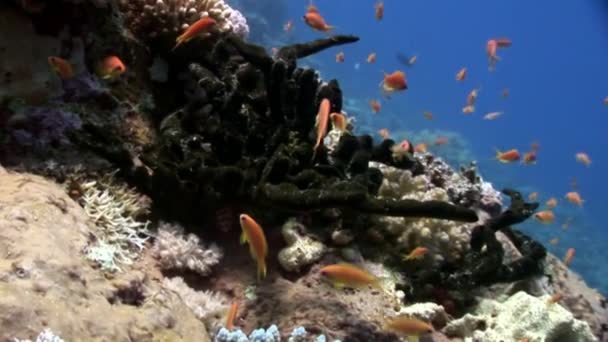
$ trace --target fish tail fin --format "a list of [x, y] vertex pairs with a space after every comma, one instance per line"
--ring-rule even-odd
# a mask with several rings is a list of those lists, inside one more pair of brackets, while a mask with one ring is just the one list
[[184, 36], [184, 33], [176, 38], [176, 42], [175, 46], [170, 50], [173, 51], [178, 47], [187, 41]]
[[257, 266], [257, 279], [258, 281], [263, 279], [266, 277], [267, 271], [266, 264], [264, 260], [259, 260]]

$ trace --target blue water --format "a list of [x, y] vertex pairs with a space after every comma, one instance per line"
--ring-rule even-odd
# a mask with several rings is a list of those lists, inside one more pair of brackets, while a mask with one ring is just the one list
[[[302, 60], [300, 64], [317, 68], [324, 79], [337, 78], [343, 89], [347, 112], [358, 120], [358, 131], [373, 133], [388, 126], [396, 139], [414, 136], [424, 129], [435, 135], [449, 135], [460, 141], [433, 150], [455, 163], [477, 159], [483, 176], [498, 188], [513, 187], [526, 193], [538, 190], [542, 204], [551, 197], [558, 198], [555, 224], [542, 225], [532, 220], [518, 227], [547, 245], [549, 250], [561, 258], [569, 247], [576, 247], [577, 253], [571, 267], [583, 275], [589, 284], [608, 295], [608, 233], [603, 221], [608, 209], [607, 188], [603, 175], [608, 174], [608, 156], [604, 151], [608, 146], [608, 107], [602, 103], [608, 92], [608, 2], [599, 0], [529, 1], [487, 1], [483, 0], [443, 1], [434, 0], [416, 1], [385, 0], [385, 17], [379, 23], [374, 17], [375, 0], [316, 0], [315, 4], [329, 24], [336, 26], [335, 33], [358, 35], [361, 39], [358, 43], [333, 48]], [[306, 41], [326, 36], [307, 27], [301, 20], [309, 0], [288, 1], [288, 17], [296, 24], [293, 32], [280, 34], [267, 41], [267, 47], [299, 41]], [[502, 150], [516, 148], [525, 153], [534, 140], [540, 144], [537, 165], [526, 166], [518, 163], [505, 165], [493, 160], [495, 147]], [[383, 71], [390, 72], [403, 69], [407, 75], [409, 89], [387, 100], [382, 98], [378, 87]], [[514, 44], [497, 52], [501, 58], [494, 72], [489, 72], [485, 46], [487, 39], [509, 37]], [[581, 209], [563, 199], [574, 177], [585, 203]], [[468, 93], [475, 87], [481, 87], [475, 113], [465, 116], [461, 111]], [[418, 57], [416, 64], [410, 67], [402, 65], [395, 56], [399, 53]], [[587, 152], [592, 160], [591, 168], [575, 162], [576, 152]], [[373, 114], [367, 104], [370, 99], [380, 100], [383, 108], [379, 114]], [[505, 111], [501, 117], [493, 121], [482, 120], [482, 115], [493, 111]], [[468, 68], [466, 81], [456, 83], [454, 76], [462, 66]], [[368, 64], [365, 59], [372, 51], [377, 53], [376, 63]], [[339, 64], [334, 60], [337, 52], [345, 52], [345, 61]], [[435, 120], [429, 121], [422, 116], [424, 111], [432, 111]], [[568, 217], [573, 221], [566, 231], [560, 226]], [[503, 88], [510, 89], [510, 96], [505, 99], [500, 95]], [[556, 247], [547, 243], [554, 236], [560, 240]], [[285, 25], [275, 21], [273, 25]]]

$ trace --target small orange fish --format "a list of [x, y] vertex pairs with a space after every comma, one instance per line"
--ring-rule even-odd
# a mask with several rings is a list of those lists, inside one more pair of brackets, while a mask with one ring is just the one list
[[371, 286], [375, 288], [381, 288], [380, 279], [366, 271], [354, 265], [343, 263], [341, 264], [334, 264], [323, 267], [320, 271], [321, 276], [328, 278], [333, 284], [335, 286], [339, 288], [345, 287], [356, 288]]
[[225, 328], [230, 331], [233, 328], [235, 319], [236, 319], [238, 312], [239, 305], [239, 301], [235, 300], [231, 305], [230, 307], [227, 315], [225, 324]]
[[423, 114], [423, 115], [427, 120], [432, 121], [434, 118], [433, 113], [429, 111], [425, 111]]
[[507, 38], [498, 38], [496, 39], [495, 39], [497, 46], [498, 47], [502, 48], [506, 47], [510, 47], [512, 44], [512, 43], [511, 39]]
[[344, 114], [340, 113], [334, 113], [330, 114], [330, 119], [332, 123], [333, 128], [335, 129], [343, 132], [347, 130], [347, 122], [346, 117]]
[[503, 114], [503, 112], [497, 111], [495, 112], [491, 112], [484, 115], [483, 119], [486, 120], [494, 120], [499, 117]]
[[398, 91], [407, 90], [408, 86], [405, 73], [402, 71], [395, 71], [390, 74], [384, 73], [384, 77], [380, 85], [386, 93], [390, 93]]
[[268, 246], [264, 232], [262, 228], [253, 218], [246, 214], [240, 214], [239, 220], [242, 230], [241, 239], [240, 237], [241, 244], [248, 242], [251, 256], [257, 263], [257, 280], [263, 279], [266, 275], [266, 262], [265, 260], [268, 254]]
[[533, 216], [536, 220], [544, 224], [550, 224], [554, 222], [555, 217], [554, 213], [550, 210], [545, 210], [537, 213]]
[[576, 252], [574, 248], [569, 248], [566, 253], [563, 261], [566, 267], [568, 267], [574, 257]]
[[560, 301], [563, 297], [563, 295], [559, 293], [555, 293], [557, 294], [554, 294], [548, 299], [546, 303], [547, 305], [551, 305], [556, 303]]
[[448, 142], [448, 138], [446, 137], [439, 137], [434, 141], [434, 145], [438, 146], [442, 145], [446, 145]]
[[191, 40], [200, 34], [207, 35], [216, 28], [217, 24], [216, 20], [208, 16], [205, 16], [200, 19], [188, 27], [181, 35], [176, 38], [176, 44], [173, 48], [172, 51], [176, 49], [179, 46]]
[[608, 106], [608, 96], [604, 98], [603, 102], [605, 106]]
[[373, 52], [369, 54], [367, 58], [367, 63], [374, 63], [376, 59], [376, 54], [377, 53]]
[[462, 108], [462, 112], [465, 114], [470, 114], [474, 112], [475, 110], [475, 106], [473, 105], [468, 105]]
[[554, 238], [550, 240], [549, 239], [549, 243], [554, 246], [558, 244], [559, 243], [559, 239], [558, 238]]
[[467, 98], [466, 100], [468, 105], [474, 105], [475, 102], [478, 96], [479, 91], [480, 89], [478, 88], [476, 88], [472, 90], [471, 91], [467, 96]]
[[110, 80], [115, 79], [121, 75], [126, 71], [126, 67], [119, 57], [115, 56], [108, 56], [101, 61], [98, 66], [97, 70], [97, 74], [103, 79]]
[[584, 201], [581, 197], [579, 193], [575, 191], [571, 191], [571, 192], [566, 193], [565, 197], [569, 202], [578, 206], [582, 206]]
[[344, 62], [345, 58], [344, 53], [342, 52], [340, 52], [336, 54], [336, 61], [337, 63], [341, 63]]
[[414, 148], [414, 151], [420, 153], [426, 153], [428, 150], [427, 145], [424, 143], [418, 143], [420, 144], [416, 144]]
[[463, 68], [459, 70], [459, 71], [456, 75], [455, 79], [458, 81], [463, 81], [465, 79], [467, 71], [467, 69], [468, 68], [464, 67]]
[[528, 195], [528, 199], [531, 201], [535, 201], [537, 200], [539, 196], [538, 192], [533, 192]]
[[592, 164], [591, 160], [587, 153], [581, 152], [578, 153], [576, 153], [575, 157], [577, 161], [583, 164], [588, 167]]
[[60, 57], [50, 56], [47, 60], [53, 71], [59, 75], [63, 79], [68, 79], [74, 77], [74, 72], [71, 64], [66, 60]]
[[428, 249], [424, 247], [417, 247], [413, 250], [407, 255], [404, 258], [405, 261], [419, 259], [423, 258], [428, 252]]
[[315, 159], [316, 153], [318, 149], [321, 144], [323, 139], [327, 133], [328, 127], [329, 116], [331, 107], [331, 103], [327, 98], [323, 98], [319, 106], [319, 110], [317, 115], [315, 124], [317, 128], [316, 138], [316, 142], [313, 148], [313, 160]]
[[324, 32], [326, 33], [330, 32], [335, 28], [332, 26], [327, 24], [325, 20], [318, 11], [310, 11], [310, 6], [308, 11], [303, 17], [304, 22], [310, 27], [315, 30], [320, 32]]
[[378, 131], [378, 134], [384, 139], [382, 140], [386, 140], [390, 138], [390, 134], [388, 130], [389, 129], [383, 128]]
[[504, 88], [501, 93], [502, 97], [505, 98], [509, 97], [510, 93], [510, 90], [508, 88]]
[[419, 336], [427, 334], [433, 333], [434, 330], [432, 325], [423, 321], [413, 318], [403, 315], [405, 316], [401, 316], [389, 319], [384, 323], [383, 329], [405, 336]]
[[526, 165], [535, 164], [537, 160], [537, 158], [536, 151], [531, 151], [526, 153], [525, 153], [522, 159], [522, 163]]
[[377, 21], [379, 21], [383, 19], [384, 13], [384, 5], [382, 0], [378, 0], [376, 4], [375, 5], [375, 17]]
[[514, 162], [520, 160], [520, 154], [518, 150], [516, 149], [511, 149], [507, 151], [503, 152], [502, 152], [497, 149], [496, 152], [496, 159], [502, 163], [509, 163]]
[[292, 31], [294, 27], [293, 21], [292, 20], [289, 20], [284, 24], [283, 28], [284, 32], [288, 33]]
[[372, 109], [373, 112], [376, 113], [380, 112], [381, 108], [381, 104], [378, 101], [374, 100], [369, 100], [369, 104]]
[[547, 207], [547, 208], [551, 209], [556, 207], [558, 202], [556, 198], [553, 197], [548, 200], [547, 200], [545, 204]]
[[488, 56], [489, 60], [489, 70], [491, 71], [495, 69], [496, 63], [501, 59], [497, 54], [497, 49], [500, 47], [508, 47], [512, 45], [511, 39], [505, 38], [499, 38], [497, 39], [491, 39], [487, 41], [486, 46], [486, 52]]

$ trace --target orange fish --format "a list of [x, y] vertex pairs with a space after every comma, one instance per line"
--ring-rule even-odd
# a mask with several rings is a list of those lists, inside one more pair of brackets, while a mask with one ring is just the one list
[[74, 77], [74, 72], [71, 64], [66, 60], [59, 57], [49, 56], [47, 60], [53, 71], [59, 75], [63, 79], [68, 79]]
[[347, 130], [347, 122], [346, 117], [344, 114], [340, 113], [331, 113], [330, 115], [330, 119], [332, 123], [333, 128], [335, 129], [343, 132]]
[[378, 131], [378, 134], [384, 139], [382, 140], [386, 140], [390, 138], [390, 134], [388, 130], [389, 129], [383, 128]]
[[376, 54], [377, 53], [373, 52], [369, 54], [367, 58], [367, 63], [374, 63], [376, 59]]
[[173, 48], [172, 51], [182, 44], [187, 42], [191, 40], [200, 34], [207, 35], [209, 34], [209, 32], [215, 29], [217, 24], [216, 20], [208, 16], [205, 16], [200, 19], [187, 28], [181, 35], [176, 38], [176, 44]]
[[382, 0], [378, 0], [376, 4], [375, 5], [375, 19], [379, 21], [383, 19], [384, 13], [384, 5]]
[[371, 286], [375, 288], [381, 288], [380, 279], [366, 271], [354, 265], [342, 263], [343, 264], [334, 264], [323, 267], [320, 271], [321, 276], [328, 278], [333, 284], [335, 286], [339, 288], [345, 287], [356, 288]]
[[555, 216], [551, 210], [545, 210], [537, 213], [533, 216], [536, 220], [544, 224], [550, 224], [554, 222]]
[[387, 320], [384, 325], [383, 329], [394, 332], [400, 335], [409, 336], [415, 336], [415, 337], [427, 334], [433, 333], [434, 330], [432, 325], [423, 321], [413, 318], [404, 315]]
[[407, 90], [408, 86], [405, 73], [401, 71], [395, 71], [391, 74], [384, 73], [384, 77], [380, 85], [383, 89], [385, 93], [392, 93], [398, 91]]
[[343, 52], [340, 52], [336, 54], [336, 61], [337, 63], [341, 63], [344, 62], [345, 59], [344, 54]]
[[603, 102], [605, 106], [608, 106], [608, 96], [606, 97], [605, 97]]
[[501, 59], [497, 54], [497, 49], [500, 47], [508, 47], [512, 45], [511, 39], [505, 38], [499, 38], [497, 39], [491, 39], [487, 41], [486, 48], [486, 52], [488, 56], [489, 60], [489, 70], [494, 70], [496, 63]]
[[423, 115], [426, 119], [430, 121], [433, 120], [434, 116], [433, 118], [433, 113], [429, 111], [425, 111], [423, 114]]
[[510, 93], [510, 90], [508, 88], [504, 88], [501, 93], [502, 97], [505, 98], [509, 97]]
[[428, 249], [424, 247], [417, 247], [413, 250], [407, 255], [404, 258], [405, 261], [419, 259], [423, 258], [427, 253], [428, 251]]
[[441, 145], [446, 145], [448, 142], [448, 138], [446, 137], [439, 137], [434, 141], [434, 145], [440, 146]]
[[374, 113], [378, 113], [381, 109], [381, 105], [378, 101], [374, 100], [369, 100], [369, 102], [368, 102]]
[[574, 248], [569, 248], [566, 253], [563, 261], [566, 267], [569, 266], [569, 265], [574, 257], [576, 252]]
[[502, 163], [509, 163], [514, 162], [520, 160], [520, 154], [518, 150], [516, 149], [511, 149], [507, 151], [503, 152], [502, 152], [497, 149], [496, 152], [496, 159]]
[[472, 90], [471, 91], [467, 96], [467, 98], [466, 100], [468, 105], [474, 105], [475, 102], [478, 96], [479, 91], [480, 89], [478, 88], [476, 88]]
[[257, 261], [257, 280], [263, 279], [266, 275], [266, 264], [265, 260], [268, 254], [268, 246], [264, 232], [261, 226], [252, 218], [246, 214], [241, 214], [239, 219], [242, 230], [241, 238], [240, 239], [242, 245], [247, 242], [249, 243], [250, 253], [253, 259]]
[[559, 243], [559, 239], [558, 238], [554, 238], [550, 240], [549, 239], [549, 243], [554, 246], [558, 244]]
[[226, 319], [225, 328], [230, 331], [233, 328], [235, 319], [236, 319], [238, 312], [239, 305], [239, 301], [235, 300], [231, 305], [228, 312]]
[[545, 203], [546, 206], [551, 209], [556, 207], [558, 203], [556, 198], [552, 197]]
[[473, 105], [468, 105], [462, 108], [462, 112], [465, 114], [470, 114], [474, 112], [475, 110], [475, 106]]
[[327, 33], [333, 30], [335, 28], [332, 26], [327, 24], [325, 20], [318, 11], [310, 11], [310, 6], [308, 11], [303, 17], [306, 24], [313, 29], [318, 31]]
[[533, 192], [528, 195], [528, 199], [531, 201], [533, 201], [537, 200], [539, 195], [538, 192]]
[[525, 153], [522, 159], [522, 163], [527, 165], [531, 164], [535, 164], [537, 160], [536, 152], [535, 151], [532, 151]]
[[575, 158], [577, 161], [583, 164], [588, 167], [592, 164], [590, 157], [585, 153], [583, 152], [578, 152], [580, 153], [576, 153]]
[[101, 61], [98, 66], [97, 71], [98, 75], [103, 79], [114, 79], [118, 77], [124, 73], [127, 69], [123, 62], [121, 61], [119, 57], [115, 56], [108, 56]]
[[426, 153], [428, 149], [426, 144], [424, 143], [420, 143], [416, 145], [415, 144], [414, 150], [415, 152], [422, 153]]
[[292, 31], [294, 27], [293, 21], [292, 20], [289, 20], [284, 24], [283, 28], [284, 32], [288, 33]]
[[467, 68], [465, 67], [463, 67], [456, 75], [455, 79], [458, 81], [463, 81], [465, 79], [467, 71]]
[[499, 117], [503, 114], [503, 112], [497, 111], [495, 112], [491, 112], [484, 115], [483, 119], [486, 120], [493, 120]]
[[547, 305], [551, 305], [556, 303], [560, 301], [563, 297], [563, 295], [559, 293], [556, 293], [549, 298], [546, 303]]
[[323, 139], [327, 133], [329, 116], [331, 107], [330, 101], [325, 97], [321, 102], [319, 106], [319, 110], [316, 119], [316, 125], [317, 129], [316, 138], [316, 142], [313, 148], [313, 161], [317, 151]]
[[575, 191], [571, 191], [566, 194], [565, 197], [569, 202], [578, 206], [582, 206], [582, 205], [584, 201], [581, 197], [579, 193]]

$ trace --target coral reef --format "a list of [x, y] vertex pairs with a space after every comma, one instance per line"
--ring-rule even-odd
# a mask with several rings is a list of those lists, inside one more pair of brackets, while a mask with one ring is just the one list
[[159, 265], [162, 270], [189, 270], [204, 276], [208, 275], [214, 265], [218, 264], [223, 255], [221, 249], [215, 244], [210, 244], [207, 248], [200, 243], [200, 238], [193, 234], [184, 235], [183, 228], [176, 224], [171, 224], [163, 222], [159, 226], [151, 252], [154, 257], [158, 260]]
[[294, 219], [290, 219], [281, 227], [281, 232], [287, 246], [278, 253], [278, 261], [282, 268], [288, 271], [298, 271], [303, 267], [311, 264], [319, 260], [323, 255], [327, 248], [321, 242], [314, 240], [306, 234], [306, 228]]
[[547, 304], [548, 296], [539, 298], [531, 296], [523, 292], [518, 292], [502, 303], [491, 300], [482, 300], [473, 314], [467, 314], [462, 318], [452, 321], [444, 328], [444, 332], [449, 336], [472, 337], [474, 341], [482, 341], [495, 342], [507, 340], [519, 341], [526, 338], [530, 341], [597, 341], [587, 323], [574, 318], [572, 314], [558, 304]]
[[215, 19], [218, 23], [219, 30], [223, 32], [231, 32], [245, 38], [249, 32], [247, 21], [241, 13], [231, 7], [223, 0], [121, 0], [119, 3], [125, 16], [126, 23], [130, 30], [144, 40], [148, 40], [162, 36], [174, 39], [193, 23], [207, 15]]
[[229, 305], [228, 300], [225, 296], [217, 292], [209, 291], [197, 291], [193, 289], [180, 277], [175, 277], [171, 278], [165, 278], [162, 284], [164, 288], [177, 294], [182, 300], [192, 311], [197, 318], [206, 324], [210, 332], [218, 329], [221, 323], [220, 322], [227, 310]]
[[0, 263], [0, 340], [35, 339], [46, 327], [66, 341], [89, 341], [97, 339], [115, 341], [138, 340], [159, 338], [169, 331], [183, 341], [208, 341], [205, 327], [190, 311], [176, 295], [162, 290], [161, 286], [137, 268], [131, 270], [130, 274], [116, 273], [114, 279], [108, 279], [83, 258], [82, 251], [87, 245], [90, 234], [95, 230], [83, 209], [68, 196], [63, 188], [39, 176], [9, 173], [0, 168], [0, 248], [5, 256]]
[[103, 270], [114, 272], [122, 270], [122, 266], [131, 264], [137, 259], [149, 237], [149, 233], [147, 229], [149, 222], [140, 222], [135, 219], [148, 209], [139, 201], [140, 196], [127, 187], [115, 184], [111, 176], [103, 180], [90, 182], [82, 184], [83, 195], [81, 201], [85, 211], [100, 230], [93, 233], [95, 240], [87, 247], [85, 252], [87, 258], [99, 264]]

